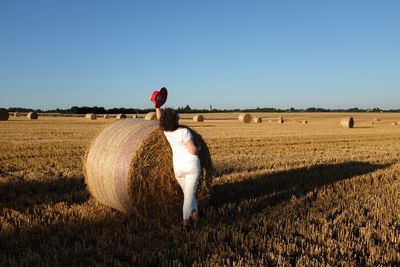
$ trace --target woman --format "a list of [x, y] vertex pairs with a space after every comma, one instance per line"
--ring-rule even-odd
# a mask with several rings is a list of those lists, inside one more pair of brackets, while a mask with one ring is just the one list
[[201, 149], [200, 145], [196, 144], [192, 134], [189, 129], [185, 128], [179, 126], [179, 115], [172, 109], [166, 109], [163, 111], [158, 107], [156, 107], [157, 118], [160, 122], [160, 126], [164, 133], [172, 149], [173, 157], [173, 164], [175, 176], [184, 194], [183, 215], [182, 227], [187, 230], [190, 224], [190, 219], [192, 219], [195, 224], [198, 220], [198, 208], [195, 196], [197, 189], [201, 172], [201, 167], [198, 155]]

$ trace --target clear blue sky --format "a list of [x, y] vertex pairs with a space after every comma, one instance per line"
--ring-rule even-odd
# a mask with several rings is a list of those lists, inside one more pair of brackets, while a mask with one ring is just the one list
[[249, 108], [253, 107], [304, 108], [313, 106], [331, 108], [362, 107], [400, 108], [400, 1], [370, 1], [366, 0], [354, 1], [297, 1], [231, 1], [138, 1], [58, 0], [40, 1], [0, 0], [0, 106], [50, 109], [58, 107], [67, 108], [73, 106], [136, 107], [143, 108], [152, 106], [147, 99], [153, 90], [166, 86], [170, 92], [168, 106], [176, 107], [188, 105], [195, 108], [208, 108], [211, 103], [216, 108]]

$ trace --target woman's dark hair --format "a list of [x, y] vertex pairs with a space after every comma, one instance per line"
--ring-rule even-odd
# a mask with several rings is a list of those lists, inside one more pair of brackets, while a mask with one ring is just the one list
[[173, 109], [169, 108], [168, 108], [163, 111], [162, 111], [159, 124], [162, 130], [165, 131], [175, 131], [179, 126], [179, 119], [178, 115]]

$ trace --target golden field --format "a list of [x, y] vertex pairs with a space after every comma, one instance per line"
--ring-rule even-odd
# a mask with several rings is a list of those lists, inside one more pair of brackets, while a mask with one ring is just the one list
[[[0, 122], [0, 266], [247, 266], [317, 266], [400, 265], [400, 125], [391, 125], [400, 121], [400, 114], [379, 113], [349, 114], [326, 113], [251, 114], [263, 117], [263, 124], [243, 124], [236, 120], [238, 114], [205, 114], [205, 123], [190, 122], [191, 115], [182, 115], [182, 123], [192, 127], [203, 136], [210, 149], [215, 167], [214, 188], [211, 205], [203, 209], [202, 221], [197, 228], [186, 233], [180, 229], [179, 214], [174, 225], [165, 223], [166, 219], [159, 217], [146, 223], [136, 220], [99, 204], [88, 194], [83, 177], [82, 160], [87, 146], [100, 130], [116, 120], [99, 118], [93, 121], [82, 118], [41, 117], [35, 122], [22, 117]], [[339, 120], [348, 114], [355, 118], [355, 129], [340, 128]], [[285, 123], [277, 124], [277, 116], [284, 116]]]

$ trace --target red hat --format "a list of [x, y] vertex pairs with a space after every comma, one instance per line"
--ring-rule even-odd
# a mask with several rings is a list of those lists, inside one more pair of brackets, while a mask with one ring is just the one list
[[159, 90], [161, 91], [154, 91], [151, 96], [150, 98], [152, 102], [155, 102], [155, 107], [157, 108], [161, 107], [165, 103], [167, 99], [168, 93], [167, 89], [164, 87]]

